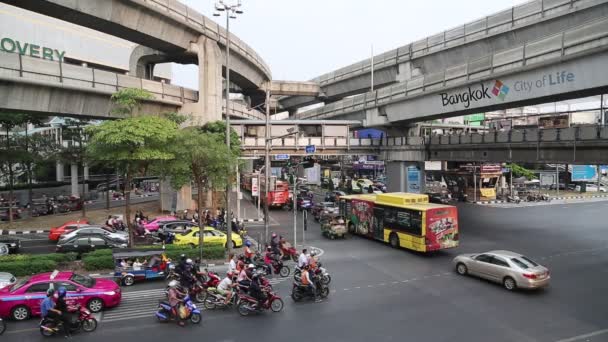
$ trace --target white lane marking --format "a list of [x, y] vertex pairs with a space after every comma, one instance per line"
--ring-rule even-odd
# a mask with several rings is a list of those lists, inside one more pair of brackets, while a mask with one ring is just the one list
[[358, 286], [354, 288], [359, 289], [362, 287]]
[[384, 286], [387, 284], [383, 283], [380, 283], [379, 286]]
[[397, 284], [400, 282], [398, 281], [393, 281], [392, 284]]
[[402, 280], [403, 283], [405, 283], [409, 282], [409, 280]]
[[608, 329], [604, 329], [600, 330], [581, 335], [575, 336], [570, 338], [564, 339], [557, 341], [558, 342], [571, 342], [583, 340], [587, 340], [588, 338], [608, 333]]
[[343, 291], [348, 291], [351, 289], [347, 288], [344, 288]]

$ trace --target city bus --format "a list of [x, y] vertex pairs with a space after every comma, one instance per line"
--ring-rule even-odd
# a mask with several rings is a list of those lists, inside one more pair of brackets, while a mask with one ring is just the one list
[[458, 214], [456, 206], [429, 203], [428, 195], [406, 193], [387, 193], [383, 194], [373, 194], [349, 195], [340, 197], [339, 207], [341, 216], [345, 218], [348, 229], [350, 233], [385, 242], [396, 248], [400, 247], [420, 252], [428, 252], [457, 247], [459, 242], [458, 219]]

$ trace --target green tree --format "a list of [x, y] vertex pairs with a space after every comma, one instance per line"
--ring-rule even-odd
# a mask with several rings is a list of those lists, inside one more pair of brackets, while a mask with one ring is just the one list
[[513, 176], [517, 178], [521, 177], [525, 177], [529, 180], [536, 178], [534, 172], [517, 164], [511, 163], [512, 164], [507, 164], [507, 168], [508, 167], [512, 170], [513, 174]]
[[[86, 128], [91, 137], [86, 149], [90, 159], [105, 162], [114, 165], [125, 174], [125, 219], [130, 228], [131, 222], [130, 194], [133, 175], [147, 169], [152, 162], [175, 159], [175, 155], [170, 150], [169, 145], [177, 135], [177, 125], [168, 119], [151, 116], [141, 116], [105, 122], [98, 126], [90, 126]], [[129, 229], [130, 241], [133, 242], [133, 231]]]
[[[209, 122], [200, 128], [205, 133], [212, 134], [218, 137], [222, 137], [224, 142], [226, 141], [226, 123], [223, 121], [212, 121], [214, 122]], [[237, 132], [233, 129], [231, 129], [230, 139], [231, 149], [234, 154], [240, 154], [240, 149], [241, 145], [240, 138]]]
[[111, 101], [113, 102], [114, 106], [112, 110], [112, 114], [116, 114], [124, 116], [132, 116], [136, 109], [141, 109], [142, 103], [143, 101], [152, 99], [154, 95], [148, 91], [143, 89], [133, 88], [125, 88], [114, 93], [111, 97]]
[[15, 167], [22, 157], [21, 156], [21, 152], [15, 142], [15, 137], [12, 133], [13, 129], [24, 124], [28, 121], [28, 115], [17, 113], [0, 113], [0, 125], [2, 126], [4, 133], [2, 148], [0, 151], [0, 166], [2, 169], [0, 175], [4, 175], [9, 187], [8, 212], [9, 220], [12, 224], [13, 218], [14, 193], [15, 173]]
[[[203, 189], [210, 190], [211, 183], [215, 189], [220, 189], [233, 179], [238, 155], [228, 148], [222, 136], [218, 134], [208, 133], [196, 127], [189, 127], [179, 131], [171, 145], [171, 150], [175, 158], [162, 164], [162, 175], [170, 177], [172, 186], [176, 189], [188, 184], [192, 180], [198, 189], [197, 204], [199, 211], [199, 224], [201, 231], [205, 226], [201, 223], [203, 203]], [[199, 246], [202, 259], [203, 241], [203, 234], [199, 235]]]

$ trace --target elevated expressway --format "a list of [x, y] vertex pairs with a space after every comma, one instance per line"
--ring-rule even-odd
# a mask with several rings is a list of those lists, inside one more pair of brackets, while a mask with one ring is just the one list
[[[392, 125], [506, 108], [602, 93], [608, 84], [604, 75], [600, 75], [606, 58], [608, 27], [608, 1], [602, 0], [539, 0], [526, 3], [388, 52], [374, 58], [376, 91], [370, 92], [370, 61], [364, 61], [316, 78], [326, 98], [310, 100], [305, 97], [286, 97], [280, 100], [283, 107], [291, 110], [310, 103], [325, 101], [327, 105], [298, 114], [298, 118], [364, 120], [366, 126]], [[491, 92], [499, 80], [498, 96], [508, 88], [507, 95], [499, 97]], [[563, 72], [571, 79], [561, 82], [556, 77]]]

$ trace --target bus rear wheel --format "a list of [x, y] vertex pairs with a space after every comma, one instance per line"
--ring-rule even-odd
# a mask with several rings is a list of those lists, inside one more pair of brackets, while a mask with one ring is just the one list
[[391, 247], [396, 248], [400, 247], [399, 246], [399, 239], [396, 233], [391, 233], [389, 238], [389, 242], [391, 246]]

